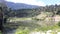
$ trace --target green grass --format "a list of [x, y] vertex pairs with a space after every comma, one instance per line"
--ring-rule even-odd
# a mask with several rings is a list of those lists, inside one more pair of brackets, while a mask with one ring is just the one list
[[[58, 24], [51, 26], [47, 26], [45, 23], [45, 26], [43, 26], [44, 22], [41, 27], [39, 24], [30, 22], [29, 23], [25, 22], [27, 23], [23, 22], [16, 22], [21, 25], [17, 28], [17, 29], [15, 33], [16, 34], [27, 34], [31, 32], [32, 31], [41, 31], [45, 32], [49, 30], [52, 30], [53, 31], [52, 34], [56, 33], [55, 32], [56, 29], [59, 33], [60, 31], [60, 25], [59, 27], [60, 23], [58, 26]], [[16, 19], [15, 20], [15, 21], [18, 20], [28, 20], [30, 18], [13, 18], [12, 20]], [[12, 25], [12, 27], [13, 27], [13, 26]]]
[[20, 26], [17, 30], [15, 34], [27, 34], [31, 32], [32, 31], [38, 31], [36, 32], [40, 31], [47, 32], [45, 31], [52, 30], [53, 31], [52, 34], [57, 33], [54, 31], [58, 30], [56, 31], [60, 32], [60, 27], [56, 25], [52, 26], [47, 26], [39, 27], [33, 28], [35, 27], [30, 27]]
[[24, 18], [12, 17], [11, 19], [11, 17], [8, 19], [13, 20], [19, 20], [17, 19], [22, 20], [28, 20], [32, 18], [28, 18], [24, 17]]
[[31, 18], [25, 18], [27, 17], [22, 18], [14, 17], [10, 17], [8, 20], [8, 21], [13, 22], [20, 21], [31, 20], [33, 19]]
[[18, 30], [14, 33], [17, 34], [29, 34], [30, 31], [26, 26], [24, 30], [24, 27], [19, 27], [19, 29], [16, 29]]

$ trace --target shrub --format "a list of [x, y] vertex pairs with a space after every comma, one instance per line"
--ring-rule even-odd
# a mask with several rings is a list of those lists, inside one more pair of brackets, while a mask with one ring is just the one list
[[17, 30], [15, 34], [28, 34], [30, 30], [27, 28], [23, 29], [22, 27], [22, 29], [20, 28], [18, 29]]
[[58, 22], [58, 26], [60, 26], [60, 22]]
[[3, 34], [1, 32], [0, 30], [0, 34]]

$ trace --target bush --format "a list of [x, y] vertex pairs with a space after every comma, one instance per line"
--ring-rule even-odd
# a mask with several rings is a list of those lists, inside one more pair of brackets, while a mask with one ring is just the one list
[[60, 22], [58, 22], [58, 26], [60, 26]]
[[20, 29], [22, 28], [18, 28], [15, 34], [28, 34], [30, 30], [28, 28], [22, 29], [24, 28]]
[[1, 32], [0, 30], [0, 34], [3, 34]]

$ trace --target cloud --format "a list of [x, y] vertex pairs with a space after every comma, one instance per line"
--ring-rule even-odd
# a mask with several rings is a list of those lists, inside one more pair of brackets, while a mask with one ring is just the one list
[[23, 3], [33, 5], [44, 6], [45, 6], [45, 3], [41, 1], [33, 0], [5, 0], [8, 1], [16, 3]]
[[57, 3], [57, 5], [60, 5], [60, 3]]

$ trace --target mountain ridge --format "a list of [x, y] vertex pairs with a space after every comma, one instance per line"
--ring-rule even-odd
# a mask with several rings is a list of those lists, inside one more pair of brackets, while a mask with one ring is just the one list
[[16, 9], [28, 9], [37, 8], [41, 6], [31, 5], [30, 5], [22, 3], [16, 3], [10, 2], [6, 2], [6, 4], [9, 8]]

